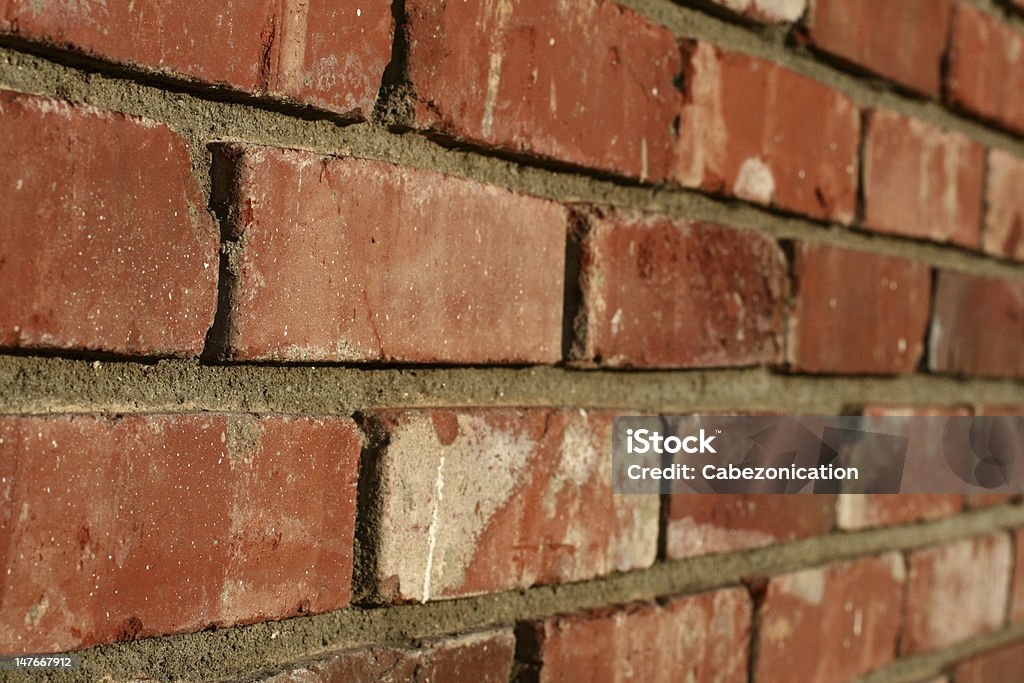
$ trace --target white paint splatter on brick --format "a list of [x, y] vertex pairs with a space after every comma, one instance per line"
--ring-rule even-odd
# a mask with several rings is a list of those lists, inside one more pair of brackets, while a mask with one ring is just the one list
[[771, 169], [761, 158], [752, 157], [745, 160], [740, 168], [734, 185], [733, 192], [737, 197], [762, 204], [770, 204], [774, 196], [775, 190], [775, 181]]

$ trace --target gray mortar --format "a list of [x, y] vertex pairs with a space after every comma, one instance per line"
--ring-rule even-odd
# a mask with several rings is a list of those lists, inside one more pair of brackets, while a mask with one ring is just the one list
[[363, 410], [394, 407], [489, 406], [559, 406], [685, 413], [699, 411], [773, 411], [808, 414], [839, 414], [866, 404], [953, 406], [972, 405], [1024, 405], [1024, 383], [1008, 380], [964, 379], [922, 374], [900, 377], [813, 376], [778, 374], [764, 368], [672, 371], [610, 371], [548, 367], [510, 368], [435, 368], [376, 369], [338, 366], [270, 365], [204, 365], [194, 360], [165, 360], [150, 364], [133, 361], [97, 361], [25, 356], [0, 356], [0, 413], [21, 414], [94, 412], [151, 413], [206, 411], [309, 415], [348, 415]]
[[[568, 585], [535, 587], [527, 590], [421, 604], [371, 608], [353, 607], [321, 615], [100, 646], [80, 651], [82, 666], [78, 671], [50, 675], [47, 681], [123, 681], [137, 674], [161, 680], [190, 681], [232, 680], [265, 669], [338, 650], [370, 644], [412, 645], [421, 639], [544, 618], [549, 616], [737, 585], [746, 579], [794, 571], [838, 561], [899, 550], [905, 551], [985, 535], [999, 529], [1010, 529], [1024, 525], [1024, 507], [1004, 505], [933, 522], [829, 535], [735, 553], [661, 562], [648, 569]], [[947, 650], [893, 665], [896, 670], [916, 672], [940, 665]], [[999, 641], [1000, 634], [993, 634], [955, 647], [972, 652]], [[904, 680], [875, 674], [874, 683]], [[1018, 625], [1007, 632], [1017, 636]], [[30, 680], [26, 677], [12, 676], [11, 680]]]
[[[23, 92], [54, 96], [164, 122], [188, 141], [196, 174], [209, 195], [210, 142], [237, 141], [308, 150], [324, 155], [355, 156], [437, 171], [564, 202], [586, 203], [643, 211], [699, 221], [710, 221], [763, 232], [781, 239], [795, 239], [912, 258], [943, 269], [1024, 279], [1024, 264], [997, 260], [955, 247], [866, 232], [789, 215], [777, 211], [670, 186], [645, 186], [603, 178], [596, 172], [557, 170], [522, 164], [481, 153], [449, 149], [415, 132], [398, 133], [373, 123], [343, 124], [336, 116], [255, 98], [245, 103], [209, 99], [224, 92], [195, 85], [192, 93], [170, 91], [130, 78], [94, 73], [0, 46], [0, 86]], [[888, 107], [968, 134], [984, 144], [1024, 156], [1024, 141], [959, 116], [940, 106], [874, 88], [849, 75], [788, 51], [780, 42], [768, 42], [761, 34], [660, 0], [628, 0], [624, 4], [634, 6], [683, 35], [712, 39], [728, 47], [764, 56], [802, 71], [820, 70], [810, 75], [842, 87], [862, 105]]]

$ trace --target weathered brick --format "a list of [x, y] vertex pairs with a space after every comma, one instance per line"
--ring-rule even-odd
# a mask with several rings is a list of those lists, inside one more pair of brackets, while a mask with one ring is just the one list
[[372, 112], [385, 67], [390, 59], [392, 39], [391, 3], [386, 0], [257, 0], [243, 5], [182, 3], [171, 0], [140, 0], [128, 3], [56, 2], [40, 3], [29, 0], [0, 0], [0, 33], [163, 74], [306, 103], [348, 115], [367, 116]]
[[909, 373], [915, 369], [923, 350], [930, 303], [930, 271], [926, 264], [898, 258], [822, 245], [799, 243], [795, 246], [794, 272], [796, 293], [788, 355], [794, 370], [816, 373], [859, 373], [882, 374]]
[[350, 597], [355, 498], [361, 440], [351, 419], [265, 417], [218, 415], [142, 415], [119, 418], [96, 416], [0, 417], [0, 492], [5, 502], [0, 518], [0, 652], [58, 652], [106, 642], [327, 611], [346, 605]]
[[380, 646], [347, 651], [292, 666], [280, 673], [259, 679], [262, 683], [348, 683], [356, 681], [380, 681], [418, 683], [460, 683], [464, 681], [477, 681], [481, 683], [505, 683], [509, 681], [515, 649], [515, 638], [510, 630], [482, 632], [424, 642], [417, 649], [402, 649]]
[[538, 623], [521, 625], [517, 632], [521, 665], [539, 683], [582, 681], [686, 681], [694, 683], [746, 683], [747, 663], [752, 614], [751, 600], [745, 590], [736, 588], [670, 600], [663, 604], [636, 604], [616, 610], [557, 616]]
[[956, 665], [953, 669], [954, 683], [1018, 683], [1024, 670], [1024, 642], [1019, 641], [1000, 648], [984, 652]]
[[580, 244], [582, 308], [578, 324], [576, 357], [611, 366], [657, 367], [730, 366], [780, 361], [782, 356], [784, 317], [789, 278], [784, 255], [776, 242], [756, 232], [736, 230], [718, 225], [592, 212], [587, 218], [588, 226]]
[[682, 61], [673, 34], [630, 10], [605, 0], [569, 0], [553, 5], [546, 0], [522, 0], [514, 3], [438, 2], [431, 0], [407, 0], [408, 75], [414, 96], [414, 124], [445, 136], [518, 154], [526, 154], [645, 180], [662, 180], [669, 176], [681, 96], [674, 83]]
[[1019, 96], [1024, 87], [1024, 34], [995, 16], [973, 6], [967, 2], [959, 1], [955, 6], [946, 85], [947, 98], [953, 104], [992, 120], [1005, 127], [1018, 131], [1024, 131], [1024, 99]]
[[735, 196], [758, 204], [775, 206], [810, 216], [847, 223], [853, 219], [856, 201], [860, 123], [859, 110], [851, 100], [823, 84], [770, 63], [742, 54], [725, 52], [711, 44], [700, 42], [686, 45], [685, 100], [680, 119], [678, 156], [675, 178], [685, 186]]
[[866, 130], [864, 157], [864, 227], [875, 231], [978, 248], [980, 244], [982, 201], [984, 177], [984, 149], [961, 133], [944, 130], [928, 123], [883, 110], [874, 110], [869, 115]]
[[941, 65], [948, 38], [953, 4], [950, 0], [822, 0], [814, 0], [809, 23], [809, 38], [814, 47], [926, 95], [938, 96], [941, 88]]
[[192, 171], [185, 142], [163, 125], [85, 106], [0, 90], [0, 138], [11, 142], [0, 147], [0, 289], [9, 294], [0, 298], [0, 347], [76, 349], [138, 355], [197, 355], [201, 350], [216, 307], [218, 234]]
[[993, 149], [988, 152], [987, 183], [985, 198], [986, 210], [983, 233], [983, 247], [986, 252], [999, 257], [1024, 261], [1024, 190], [1024, 160], [1008, 152], [997, 149]]
[[964, 375], [1024, 377], [1024, 280], [1004, 280], [951, 272], [940, 272], [935, 293], [935, 304], [929, 340], [929, 366], [932, 371]]
[[826, 533], [832, 529], [835, 510], [835, 497], [827, 495], [808, 495], [734, 494], [710, 495], [678, 494], [667, 497], [666, 552], [671, 559], [758, 547]]
[[280, 149], [232, 146], [218, 149], [218, 196], [223, 194], [231, 233], [237, 239], [224, 335], [225, 355], [235, 359], [444, 362], [552, 362], [560, 360], [567, 211], [557, 204], [464, 179], [358, 159], [323, 159], [313, 153]]
[[829, 683], [850, 680], [887, 664], [894, 658], [900, 627], [900, 615], [905, 573], [904, 561], [898, 553], [892, 553], [774, 577], [769, 580], [760, 610], [756, 645], [755, 680], [764, 683], [799, 681]]
[[385, 599], [422, 601], [579, 580], [648, 566], [656, 559], [658, 503], [657, 496], [613, 496], [611, 489], [611, 465], [608, 455], [612, 423], [612, 414], [564, 411], [492, 409], [488, 410], [387, 412], [376, 415], [377, 429], [387, 433], [387, 443], [376, 464], [379, 474], [376, 567], [377, 590]]
[[802, 17], [807, 8], [808, 0], [710, 0], [716, 4], [759, 21], [774, 23], [794, 22]]
[[945, 647], [961, 640], [999, 628], [1003, 624], [1007, 606], [1011, 568], [1011, 550], [1008, 536], [1000, 534], [982, 538], [967, 540], [914, 552], [909, 557], [909, 582], [906, 600], [906, 611], [901, 651], [912, 654]]
[[[854, 529], [901, 524], [923, 520], [931, 520], [949, 516], [960, 512], [965, 504], [965, 496], [961, 494], [843, 494], [838, 496], [837, 509], [838, 526], [843, 529]], [[918, 482], [926, 482], [929, 470], [935, 467], [946, 467], [942, 447], [942, 434], [934, 431], [935, 424], [926, 420], [908, 423], [905, 434], [915, 443], [915, 451], [920, 459], [912, 470], [910, 464], [906, 465], [903, 474], [905, 480], [911, 477]], [[967, 408], [938, 408], [875, 406], [864, 407], [863, 414], [868, 417], [890, 418], [899, 416], [916, 417], [971, 416], [971, 410]]]

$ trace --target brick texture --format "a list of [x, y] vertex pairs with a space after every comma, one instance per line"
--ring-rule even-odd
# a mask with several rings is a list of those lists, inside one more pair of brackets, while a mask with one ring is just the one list
[[735, 230], [718, 225], [625, 216], [614, 213], [592, 213], [587, 219], [589, 228], [581, 243], [581, 268], [582, 312], [576, 328], [582, 338], [576, 355], [603, 365], [643, 367], [729, 366], [779, 362], [782, 357], [785, 307], [788, 290], [787, 266], [782, 251], [775, 242], [755, 232]]
[[654, 561], [657, 538], [657, 498], [652, 496], [611, 496], [611, 472], [604, 466], [611, 435], [610, 413], [495, 410], [469, 411], [415, 411], [378, 414], [378, 429], [388, 433], [386, 450], [380, 454], [376, 578], [378, 592], [387, 599], [423, 601], [588, 579], [615, 571], [642, 568]]
[[1010, 611], [1009, 615], [1011, 623], [1024, 622], [1024, 531], [1019, 530], [1014, 533], [1014, 557], [1010, 601]]
[[791, 321], [789, 360], [795, 370], [814, 373], [858, 373], [879, 374], [908, 373], [915, 369], [922, 354], [930, 304], [930, 270], [926, 265], [900, 258], [847, 250], [828, 246], [800, 243], [795, 246], [793, 270], [796, 282], [795, 303]]
[[965, 375], [1024, 377], [1024, 281], [992, 279], [951, 272], [940, 272], [935, 293], [935, 304], [929, 342], [929, 368], [937, 372]]
[[954, 105], [989, 119], [1005, 127], [1019, 132], [1024, 131], [1024, 100], [1018, 94], [1024, 90], [1024, 34], [998, 18], [972, 6], [966, 2], [961, 1], [956, 3], [950, 49], [946, 92], [948, 100]]
[[378, 529], [375, 574], [378, 592], [386, 599], [423, 601], [587, 579], [606, 574], [649, 566], [656, 557], [658, 504], [657, 496], [612, 496], [607, 444], [611, 441], [612, 414], [563, 411], [494, 409], [470, 411], [409, 411], [378, 414], [376, 429], [387, 432], [387, 448], [379, 454]]
[[903, 559], [899, 554], [893, 553], [773, 577], [768, 582], [759, 613], [759, 626], [756, 645], [755, 680], [764, 683], [803, 681], [830, 683], [850, 680], [887, 664], [894, 658], [900, 627], [900, 610], [905, 574]]
[[946, 131], [927, 123], [882, 110], [875, 110], [869, 115], [864, 153], [864, 226], [872, 230], [915, 238], [946, 242], [977, 248], [980, 241], [982, 202], [985, 159], [983, 148], [962, 134]]
[[1024, 643], [1018, 642], [985, 652], [955, 666], [953, 672], [955, 683], [1015, 683], [1020, 680], [1021, 671], [1024, 671]]
[[553, 5], [545, 0], [527, 0], [511, 3], [439, 3], [432, 0], [410, 0], [404, 4], [408, 15], [408, 76], [415, 95], [414, 124], [446, 136], [482, 144], [515, 154], [527, 154], [647, 180], [662, 180], [669, 175], [681, 95], [673, 82], [680, 70], [680, 56], [671, 32], [607, 0], [570, 0]]
[[392, 33], [391, 3], [386, 0], [258, 0], [244, 5], [183, 3], [170, 0], [142, 0], [126, 3], [59, 2], [37, 3], [30, 0], [0, 0], [0, 32], [133, 67], [245, 91], [298, 101], [349, 115], [368, 116], [373, 110], [384, 69], [391, 57]]
[[567, 213], [558, 204], [462, 179], [358, 159], [323, 159], [308, 152], [250, 147], [220, 148], [218, 183], [231, 233], [237, 238], [233, 267], [235, 272], [223, 334], [226, 355], [237, 360], [467, 362], [553, 362], [561, 358], [564, 262]]
[[715, 4], [759, 21], [774, 23], [794, 22], [802, 17], [807, 8], [808, 0], [710, 0]]
[[747, 662], [752, 613], [750, 598], [743, 589], [728, 589], [716, 592], [671, 600], [661, 605], [641, 604], [609, 612], [598, 612], [554, 617], [539, 623], [522, 625], [517, 633], [524, 670], [539, 683], [586, 681], [689, 681], [695, 683], [743, 683], [747, 681]]
[[[877, 526], [885, 526], [946, 517], [960, 512], [965, 504], [965, 496], [961, 494], [842, 494], [838, 496], [837, 511], [838, 526], [843, 529], [858, 529]], [[935, 431], [936, 423], [929, 421], [916, 421], [908, 424], [906, 434], [917, 445], [915, 449], [920, 459], [919, 470], [904, 469], [904, 478], [920, 482], [928, 482], [928, 470], [938, 467], [946, 467], [942, 444], [942, 434]], [[894, 418], [899, 416], [916, 417], [971, 416], [970, 409], [945, 409], [912, 407], [866, 406], [862, 413], [868, 417]]]
[[769, 545], [826, 533], [833, 528], [835, 511], [835, 496], [825, 495], [718, 494], [711, 495], [678, 494], [667, 497], [666, 536], [666, 553], [672, 559], [713, 553], [728, 552]]
[[910, 553], [909, 578], [904, 629], [901, 648], [903, 652], [913, 654], [945, 647], [957, 642], [995, 629], [1003, 625], [1006, 612], [1011, 572], [1011, 549], [1008, 537], [1003, 534], [963, 541]]
[[333, 610], [348, 604], [350, 594], [356, 482], [361, 441], [352, 420], [218, 415], [138, 416], [117, 419], [98, 416], [0, 417], [0, 492], [5, 502], [0, 524], [0, 651], [7, 653], [58, 652], [106, 642]]
[[988, 154], [988, 174], [985, 198], [986, 210], [983, 233], [983, 247], [986, 252], [995, 256], [1024, 261], [1024, 193], [1021, 189], [1024, 185], [1024, 160], [1005, 151], [993, 148]]
[[938, 97], [941, 87], [941, 67], [949, 33], [953, 2], [945, 0], [814, 0], [809, 25], [809, 38], [814, 47], [927, 96]]
[[825, 85], [775, 65], [742, 54], [726, 52], [707, 42], [685, 44], [685, 101], [680, 118], [679, 148], [675, 179], [683, 185], [777, 207], [814, 217], [848, 223], [854, 218], [857, 189], [858, 148], [860, 131], [859, 109], [849, 99]]
[[419, 683], [460, 683], [464, 681], [476, 681], [480, 683], [508, 683], [516, 644], [512, 631], [488, 631], [427, 642], [417, 649], [400, 649], [380, 646], [347, 651], [293, 666], [282, 672], [260, 679], [260, 683], [341, 683], [377, 681]]
[[0, 138], [19, 143], [2, 145], [0, 157], [0, 289], [8, 294], [0, 298], [0, 347], [83, 350], [147, 356], [198, 355], [215, 314], [218, 235], [192, 171], [186, 143], [162, 124], [53, 100], [0, 90]]

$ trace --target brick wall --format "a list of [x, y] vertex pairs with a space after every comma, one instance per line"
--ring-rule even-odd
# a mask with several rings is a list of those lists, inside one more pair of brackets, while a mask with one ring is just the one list
[[1020, 0], [520, 0], [500, 3], [361, 0], [256, 2], [246, 8], [189, 2], [67, 3], [0, 0], [0, 654], [79, 651], [83, 666], [53, 680], [445, 681], [1014, 682], [1024, 679], [1024, 508], [1014, 496], [613, 496], [608, 447], [613, 416], [633, 413], [1020, 414], [1024, 406], [1024, 9]]

